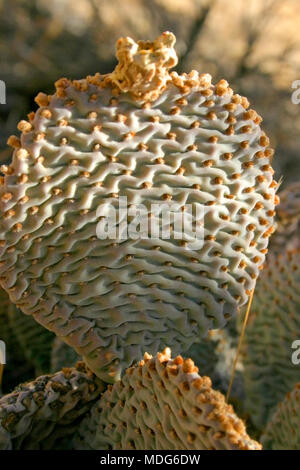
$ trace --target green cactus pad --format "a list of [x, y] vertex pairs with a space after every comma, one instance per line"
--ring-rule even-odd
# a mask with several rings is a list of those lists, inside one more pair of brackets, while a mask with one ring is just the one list
[[265, 430], [261, 438], [265, 449], [274, 450], [300, 450], [300, 431], [299, 427], [300, 417], [300, 383], [297, 383], [294, 387], [292, 391], [287, 393], [283, 401], [277, 407], [274, 413], [269, 421]]
[[259, 450], [262, 446], [247, 435], [244, 424], [235, 414], [232, 406], [226, 404], [223, 394], [212, 390], [210, 378], [198, 376], [198, 370], [191, 359], [183, 360], [181, 356], [171, 359], [171, 350], [167, 347], [162, 353], [158, 353], [155, 358], [146, 353], [144, 359], [137, 365], [129, 368], [121, 381], [108, 387], [99, 401], [93, 407], [89, 416], [82, 421], [78, 434], [75, 439], [75, 449], [124, 449], [157, 450], [229, 449], [236, 450]]
[[13, 392], [0, 399], [0, 450], [23, 449], [40, 449], [55, 448], [56, 441], [74, 432], [74, 425], [88, 411], [103, 389], [102, 383], [89, 371], [87, 371], [83, 363], [79, 363], [75, 368], [65, 369], [51, 376], [41, 376], [34, 381], [21, 385]]
[[[210, 75], [194, 72], [180, 75], [167, 69], [175, 65], [174, 36], [166, 32], [152, 43], [141, 41], [137, 44], [128, 38], [117, 41], [117, 55], [120, 62], [113, 74], [91, 76], [79, 81], [58, 80], [54, 96], [38, 95], [39, 110], [30, 114], [30, 122], [20, 121], [21, 139], [14, 143], [15, 149], [11, 165], [4, 168], [0, 189], [0, 283], [21, 310], [55, 333], [76, 350], [99, 377], [111, 382], [118, 380], [123, 370], [141, 356], [145, 349], [154, 354], [169, 343], [175, 354], [188, 348], [211, 329], [223, 327], [247, 300], [264, 261], [269, 236], [273, 229], [276, 184], [269, 159], [272, 154], [268, 139], [260, 127], [261, 119], [245, 98], [233, 93], [225, 79], [213, 86]], [[175, 204], [183, 210], [189, 204], [204, 211], [204, 243], [201, 249], [192, 249], [188, 234], [181, 239], [145, 238], [101, 239], [96, 236], [99, 221], [112, 207], [117, 207], [120, 196], [125, 197], [130, 208], [143, 203], [151, 220], [151, 204]], [[187, 232], [191, 233], [196, 220], [190, 219]]]
[[244, 377], [246, 396], [245, 408], [249, 413], [253, 422], [258, 428], [262, 429], [274, 407], [282, 400], [285, 395], [299, 380], [299, 367], [292, 362], [293, 349], [291, 344], [300, 337], [300, 298], [299, 294], [300, 282], [300, 250], [287, 251], [282, 254], [270, 255], [266, 266], [257, 284], [254, 295], [251, 313], [245, 336], [245, 350], [243, 355]]

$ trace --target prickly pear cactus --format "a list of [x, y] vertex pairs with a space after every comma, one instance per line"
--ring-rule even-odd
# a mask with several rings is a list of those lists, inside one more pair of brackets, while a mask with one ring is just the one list
[[294, 387], [292, 391], [287, 393], [285, 398], [277, 407], [274, 413], [269, 421], [265, 430], [261, 438], [265, 449], [274, 450], [300, 450], [300, 433], [299, 429], [300, 411], [300, 383], [297, 383]]
[[94, 405], [89, 416], [82, 421], [75, 443], [75, 448], [110, 449], [173, 450], [212, 449], [257, 450], [261, 448], [260, 444], [250, 439], [243, 423], [235, 414], [231, 406], [226, 404], [222, 394], [212, 389], [210, 378], [198, 376], [198, 369], [190, 358], [185, 360], [180, 356], [171, 359], [171, 349], [167, 348], [153, 357], [146, 353], [143, 360], [137, 365], [129, 368], [121, 381], [108, 387], [98, 403]]
[[103, 388], [102, 383], [89, 371], [85, 367], [83, 363], [79, 363], [75, 368], [64, 369], [51, 376], [42, 376], [33, 381], [20, 386], [13, 392], [0, 399], [0, 450], [21, 449], [40, 449], [55, 448], [56, 440], [59, 441], [75, 431], [73, 425], [76, 425], [98, 397]]
[[[40, 93], [36, 99], [40, 109], [30, 115], [30, 120], [18, 123], [22, 138], [10, 137], [9, 142], [15, 149], [11, 165], [3, 168], [0, 190], [0, 283], [24, 313], [30, 315], [73, 347], [99, 377], [111, 382], [119, 379], [122, 370], [140, 357], [146, 348], [152, 354], [169, 344], [175, 353], [187, 349], [211, 329], [223, 327], [247, 300], [263, 263], [273, 225], [276, 185], [269, 159], [272, 154], [267, 137], [260, 127], [261, 118], [249, 105], [248, 100], [234, 93], [225, 80], [213, 85], [209, 74], [192, 73], [180, 75], [168, 70], [177, 64], [173, 34], [165, 33], [152, 43], [124, 38], [117, 42], [118, 65], [112, 74], [90, 76], [85, 79], [72, 81], [64, 78], [56, 82], [56, 92], [52, 97]], [[190, 236], [198, 219], [186, 219], [188, 228], [181, 240], [174, 235], [167, 239], [124, 236], [122, 229], [122, 211], [117, 204], [121, 197], [126, 197], [129, 209], [142, 203], [157, 228], [160, 218], [152, 210], [152, 204], [174, 205], [182, 211], [189, 205], [204, 212], [204, 242], [201, 249], [195, 249]], [[120, 221], [120, 236], [112, 239], [97, 238], [97, 227], [114, 207]]]
[[69, 346], [57, 337], [56, 337], [52, 344], [51, 357], [51, 366], [50, 368], [52, 373], [56, 372], [64, 367], [71, 367], [75, 365], [80, 359], [80, 358], [74, 349]]
[[273, 408], [282, 400], [285, 395], [299, 380], [299, 366], [295, 365], [292, 360], [293, 351], [292, 342], [300, 338], [300, 299], [299, 295], [300, 281], [300, 250], [295, 251], [287, 251], [280, 255], [276, 254], [269, 256], [266, 266], [257, 284], [254, 295], [252, 310], [245, 336], [245, 348], [243, 360], [246, 396], [245, 407], [248, 411], [254, 424], [261, 429], [266, 422]]

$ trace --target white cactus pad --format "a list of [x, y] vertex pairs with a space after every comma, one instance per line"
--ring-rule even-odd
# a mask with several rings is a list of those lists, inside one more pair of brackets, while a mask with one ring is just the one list
[[[259, 126], [261, 119], [249, 106], [247, 99], [233, 93], [224, 79], [214, 86], [208, 74], [169, 74], [167, 69], [175, 64], [170, 33], [166, 33], [153, 44], [142, 42], [135, 47], [127, 41], [121, 61], [134, 60], [133, 64], [109, 75], [96, 75], [80, 81], [58, 80], [56, 94], [50, 97], [39, 93], [37, 98], [40, 108], [19, 124], [21, 140], [12, 136], [8, 142], [16, 147], [11, 165], [4, 168], [0, 188], [0, 283], [19, 307], [76, 349], [98, 376], [109, 381], [117, 380], [122, 370], [139, 358], [144, 350], [155, 353], [169, 343], [175, 353], [186, 349], [198, 338], [204, 337], [210, 329], [223, 327], [247, 300], [263, 263], [273, 223], [276, 185], [269, 159], [272, 154], [268, 139]], [[183, 210], [187, 204], [205, 210], [204, 225], [204, 243], [201, 249], [190, 249], [187, 239], [99, 239], [96, 235], [100, 207], [116, 206], [120, 196], [126, 197], [129, 205], [145, 204], [151, 220], [151, 204], [176, 203]], [[123, 50], [122, 39], [117, 46]], [[133, 72], [137, 79], [132, 83]]]

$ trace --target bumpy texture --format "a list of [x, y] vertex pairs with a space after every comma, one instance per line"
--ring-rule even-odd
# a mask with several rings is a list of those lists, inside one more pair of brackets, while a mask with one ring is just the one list
[[296, 251], [287, 251], [280, 255], [269, 256], [268, 261], [255, 290], [252, 309], [244, 340], [245, 350], [243, 355], [244, 377], [246, 396], [245, 408], [249, 413], [254, 424], [261, 430], [275, 405], [282, 400], [285, 395], [299, 380], [299, 366], [292, 363], [292, 354], [296, 351], [292, 349], [292, 342], [300, 339], [300, 250]]
[[9, 322], [9, 315], [10, 303], [9, 298], [7, 294], [4, 290], [0, 288], [0, 339], [6, 343], [7, 349], [7, 353], [12, 347], [16, 346], [17, 342]]
[[51, 366], [50, 368], [53, 373], [65, 367], [70, 367], [75, 365], [80, 358], [74, 349], [69, 346], [61, 340], [59, 338], [55, 338], [52, 345], [51, 356]]
[[280, 203], [277, 208], [276, 219], [276, 231], [272, 239], [271, 244], [272, 250], [280, 252], [284, 246], [289, 249], [300, 247], [300, 182], [297, 182], [290, 185], [284, 190], [279, 193]]
[[[223, 327], [247, 300], [264, 260], [273, 223], [276, 185], [269, 159], [272, 154], [268, 139], [260, 127], [261, 118], [249, 106], [248, 99], [233, 93], [225, 79], [213, 86], [209, 74], [169, 74], [167, 69], [174, 61], [171, 35], [157, 40], [158, 47], [139, 46], [134, 54], [131, 49], [129, 71], [125, 68], [123, 79], [119, 84], [120, 72], [102, 76], [98, 74], [80, 81], [60, 80], [56, 83], [56, 94], [50, 97], [40, 93], [36, 100], [41, 108], [29, 115], [30, 122], [20, 121], [21, 139], [12, 138], [9, 143], [16, 147], [11, 165], [2, 169], [5, 175], [0, 182], [0, 283], [19, 307], [74, 348], [98, 376], [108, 381], [118, 380], [123, 369], [142, 356], [144, 350], [155, 353], [169, 343], [175, 353], [186, 350], [211, 329]], [[125, 196], [130, 207], [143, 203], [157, 228], [160, 220], [151, 210], [151, 204], [175, 205], [183, 210], [190, 203], [194, 209], [204, 209], [204, 243], [201, 249], [192, 249], [190, 235], [195, 225], [203, 222], [189, 218], [187, 234], [181, 240], [172, 235], [170, 239], [150, 238], [99, 239], [96, 235], [97, 223], [115, 206], [119, 217], [118, 198]], [[155, 101], [148, 101], [146, 76], [151, 83], [151, 100], [156, 90]], [[132, 82], [127, 78], [136, 67], [143, 70]], [[144, 62], [140, 58], [144, 53], [149, 58]]]
[[[9, 319], [9, 312], [12, 306], [10, 302], [7, 294], [4, 290], [0, 288], [0, 340], [4, 341], [6, 352], [6, 364], [4, 368], [4, 373], [2, 379], [2, 384], [0, 384], [0, 397], [2, 392], [6, 392], [11, 391], [12, 387], [16, 386], [20, 381], [31, 377], [34, 373], [32, 365], [28, 363], [24, 357], [24, 352], [11, 326]], [[29, 318], [30, 321], [35, 321]]]
[[121, 381], [108, 387], [97, 404], [92, 408], [90, 416], [83, 420], [79, 429], [79, 435], [75, 440], [75, 447], [81, 449], [106, 449], [177, 450], [207, 449], [212, 450], [226, 449], [239, 450], [258, 450], [262, 447], [247, 435], [244, 424], [235, 414], [232, 407], [226, 404], [222, 394], [212, 389], [210, 378], [198, 376], [198, 370], [191, 359], [183, 360], [181, 356], [171, 359], [171, 350], [167, 348], [153, 357], [146, 353], [143, 360], [137, 365], [129, 368]]
[[74, 431], [73, 425], [77, 426], [80, 419], [92, 405], [99, 395], [103, 388], [102, 384], [91, 372], [86, 370], [83, 363], [78, 363], [76, 368], [65, 369], [51, 376], [41, 376], [34, 381], [20, 386], [12, 393], [0, 399], [0, 450], [23, 449], [40, 449], [55, 448], [56, 439], [60, 440]]
[[300, 383], [297, 383], [291, 392], [288, 392], [283, 402], [278, 405], [274, 413], [269, 421], [265, 431], [261, 438], [265, 449], [276, 450], [300, 450], [300, 430], [299, 426], [300, 418]]

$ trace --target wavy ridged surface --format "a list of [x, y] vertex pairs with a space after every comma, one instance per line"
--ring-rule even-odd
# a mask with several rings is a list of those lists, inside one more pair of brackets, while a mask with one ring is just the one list
[[269, 256], [267, 263], [255, 290], [250, 320], [246, 329], [245, 340], [245, 348], [243, 360], [246, 397], [245, 407], [255, 425], [261, 429], [266, 422], [271, 411], [283, 398], [288, 391], [299, 381], [299, 365], [293, 364], [292, 359], [293, 352], [292, 345], [293, 341], [300, 338], [300, 250], [296, 251], [287, 251], [281, 255]]
[[268, 423], [266, 429], [261, 438], [265, 449], [276, 450], [300, 450], [300, 431], [299, 427], [300, 417], [300, 383], [297, 383], [291, 392], [288, 392], [283, 402], [278, 405], [274, 413]]
[[[192, 72], [188, 75], [171, 74], [161, 95], [152, 103], [139, 101], [111, 86], [107, 77], [97, 74], [84, 80], [71, 82], [63, 78], [56, 83], [57, 91], [54, 96], [38, 95], [37, 101], [41, 106], [29, 122], [20, 121], [21, 140], [0, 187], [0, 282], [11, 298], [23, 311], [54, 332], [77, 351], [98, 376], [108, 381], [118, 380], [122, 370], [140, 357], [145, 349], [154, 354], [168, 343], [176, 353], [187, 349], [211, 329], [223, 327], [246, 301], [264, 261], [269, 236], [272, 232], [276, 185], [269, 159], [273, 152], [268, 147], [269, 141], [259, 126], [261, 119], [249, 106], [247, 99], [233, 93], [224, 79], [214, 86], [209, 75]], [[129, 205], [145, 204], [149, 215], [153, 203], [177, 204], [179, 208], [190, 204], [205, 211], [203, 248], [197, 250], [189, 249], [189, 236], [184, 239], [97, 239], [96, 232], [100, 205], [103, 214], [107, 214], [110, 204], [117, 206], [119, 196], [126, 196]], [[189, 220], [188, 233], [193, 229], [194, 220]]]
[[76, 362], [80, 360], [80, 358], [74, 349], [69, 346], [61, 340], [59, 338], [55, 338], [52, 345], [51, 356], [51, 372], [53, 373], [65, 367], [70, 367], [74, 366]]
[[[6, 364], [4, 368], [2, 383], [0, 387], [0, 397], [2, 392], [7, 393], [22, 380], [30, 379], [34, 373], [32, 365], [28, 363], [24, 357], [24, 352], [12, 327], [11, 326], [9, 318], [9, 312], [12, 307], [15, 308], [11, 303], [7, 294], [4, 290], [0, 288], [0, 340], [4, 341], [6, 352]], [[35, 320], [28, 318], [34, 323]]]
[[10, 326], [22, 349], [24, 357], [28, 362], [34, 366], [36, 375], [47, 374], [50, 370], [51, 355], [52, 347], [55, 337], [53, 333], [44, 328], [31, 317], [25, 315], [12, 304], [11, 303], [9, 310], [9, 315], [8, 317]]
[[261, 446], [247, 435], [244, 424], [235, 414], [232, 407], [226, 404], [222, 394], [212, 389], [210, 378], [198, 376], [198, 370], [191, 359], [183, 360], [181, 356], [171, 359], [171, 352], [167, 347], [163, 353], [158, 353], [156, 357], [145, 354], [144, 359], [136, 366], [129, 368], [121, 381], [108, 387], [97, 404], [93, 406], [90, 414], [82, 422], [74, 442], [77, 449], [100, 449], [183, 450], [204, 449], [260, 450]]
[[91, 372], [86, 370], [81, 362], [76, 368], [65, 369], [51, 376], [41, 376], [34, 381], [21, 385], [13, 392], [0, 399], [0, 450], [21, 449], [25, 450], [55, 448], [56, 442], [73, 433], [74, 429], [73, 425], [77, 423], [92, 405], [103, 389], [102, 385]]

